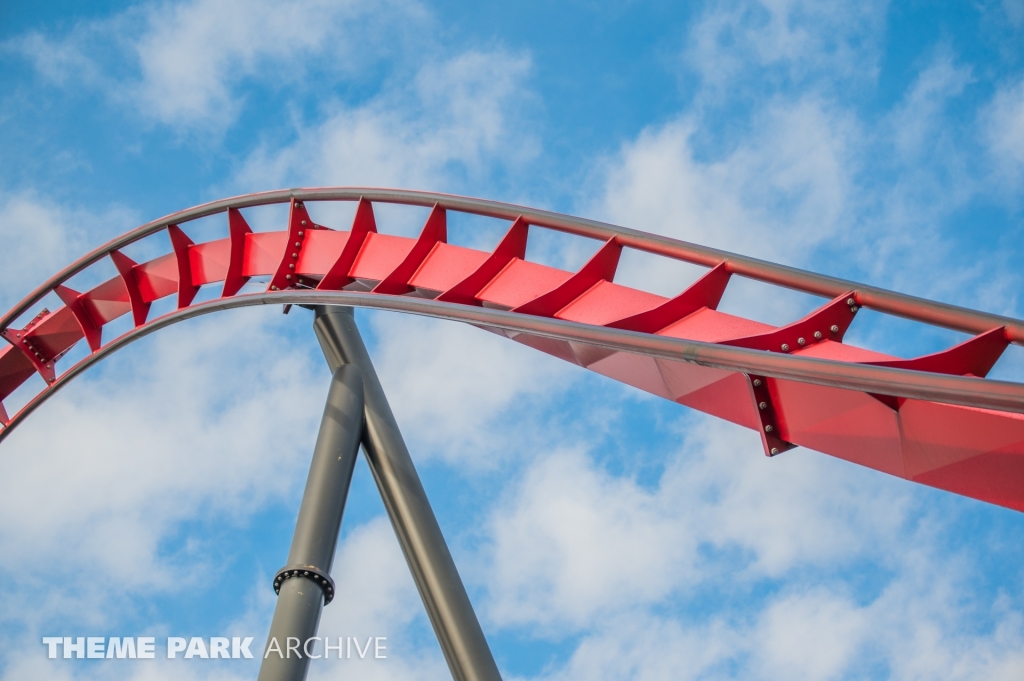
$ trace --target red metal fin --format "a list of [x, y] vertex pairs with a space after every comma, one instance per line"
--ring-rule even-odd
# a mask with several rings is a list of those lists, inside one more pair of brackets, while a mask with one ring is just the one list
[[984, 378], [1001, 356], [1009, 343], [1003, 327], [998, 327], [967, 340], [947, 350], [911, 359], [864, 362], [866, 364], [952, 375], [966, 375]]
[[719, 342], [724, 345], [779, 352], [791, 352], [824, 340], [840, 342], [853, 319], [858, 308], [851, 292], [838, 297], [800, 320], [771, 332]]
[[268, 291], [282, 290], [296, 286], [298, 282], [296, 267], [307, 230], [319, 228], [311, 219], [302, 202], [292, 199], [289, 220], [288, 237], [284, 251], [276, 272], [268, 286]]
[[[34, 364], [21, 348], [12, 342], [10, 345], [0, 347], [0, 400], [5, 399], [22, 385], [37, 372]], [[1, 334], [6, 339], [5, 335]]]
[[137, 327], [145, 324], [151, 304], [144, 302], [134, 270], [137, 265], [134, 261], [118, 251], [110, 251], [110, 256], [123, 280], [128, 293], [132, 311], [134, 324]]
[[47, 356], [44, 349], [30, 337], [30, 331], [41, 321], [51, 314], [45, 307], [24, 329], [17, 329], [10, 327], [0, 330], [0, 334], [10, 343], [22, 353], [25, 358], [29, 361], [37, 373], [41, 375], [47, 385], [51, 384], [56, 381], [54, 366], [57, 358]]
[[96, 325], [88, 310], [81, 300], [82, 294], [62, 285], [56, 285], [54, 291], [75, 317], [92, 352], [98, 351], [102, 344], [102, 327]]
[[457, 284], [441, 294], [436, 300], [440, 301], [474, 305], [480, 305], [480, 301], [475, 298], [476, 293], [483, 289], [496, 275], [514, 259], [525, 259], [529, 227], [521, 215], [519, 216], [493, 252], [478, 269]]
[[189, 306], [199, 291], [199, 287], [193, 285], [189, 250], [195, 243], [176, 225], [168, 225], [168, 231], [177, 263], [178, 277], [178, 310]]
[[761, 423], [760, 434], [766, 457], [772, 457], [797, 446], [781, 438], [779, 420], [769, 383], [770, 379], [763, 376], [747, 375], [747, 382]]
[[416, 242], [404, 260], [383, 280], [376, 285], [372, 292], [398, 295], [407, 293], [413, 289], [408, 285], [409, 281], [437, 243], [447, 243], [446, 212], [439, 204], [435, 204]]
[[614, 237], [605, 243], [579, 271], [555, 289], [517, 307], [512, 311], [537, 316], [551, 317], [600, 281], [611, 281], [614, 276], [622, 249], [621, 245]]
[[10, 422], [9, 417], [1, 400], [0, 402], [0, 425], [6, 427]]
[[609, 323], [606, 327], [649, 333], [655, 333], [704, 307], [716, 309], [730, 279], [731, 275], [724, 263], [720, 263], [709, 271], [680, 294], [668, 301], [650, 310]]
[[237, 209], [229, 208], [227, 212], [230, 242], [230, 249], [229, 264], [222, 291], [221, 297], [229, 297], [235, 295], [245, 284], [250, 278], [243, 275], [245, 261], [246, 235], [253, 233], [244, 218]]
[[319, 290], [340, 290], [354, 280], [348, 274], [366, 239], [367, 234], [377, 232], [372, 206], [370, 202], [360, 197], [357, 206], [349, 236], [337, 260], [315, 288]]

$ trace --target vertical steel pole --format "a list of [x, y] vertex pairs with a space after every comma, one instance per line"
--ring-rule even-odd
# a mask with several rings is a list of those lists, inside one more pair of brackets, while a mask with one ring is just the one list
[[428, 500], [355, 322], [352, 308], [317, 306], [314, 328], [331, 369], [347, 364], [358, 366], [362, 370], [365, 400], [365, 433], [363, 442], [368, 462], [431, 622], [455, 681], [501, 681], [500, 674]]
[[275, 587], [279, 594], [257, 681], [304, 681], [308, 672], [309, 658], [304, 648], [306, 641], [315, 636], [323, 606], [334, 597], [335, 586], [329, 576], [337, 543], [344, 508], [363, 429], [364, 410], [363, 379], [358, 366], [338, 366], [334, 372], [286, 565], [275, 577]]

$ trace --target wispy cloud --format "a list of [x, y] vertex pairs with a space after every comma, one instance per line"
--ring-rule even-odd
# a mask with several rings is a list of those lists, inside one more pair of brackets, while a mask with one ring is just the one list
[[998, 172], [997, 181], [1013, 190], [1019, 187], [1024, 176], [1024, 81], [1009, 83], [998, 89], [990, 105], [982, 114], [982, 131], [990, 152], [995, 160]]
[[236, 174], [236, 185], [248, 189], [294, 184], [395, 186], [440, 189], [465, 186], [468, 177], [479, 183], [498, 167], [514, 167], [531, 158], [537, 151], [535, 136], [525, 127], [524, 118], [528, 110], [523, 104], [531, 97], [524, 82], [531, 66], [528, 57], [497, 50], [488, 52], [470, 51], [441, 62], [427, 63], [415, 72], [411, 80], [384, 92], [360, 106], [353, 107], [340, 102], [327, 103], [325, 115], [312, 123], [298, 122], [295, 141], [284, 144], [264, 143], [248, 156]]
[[7, 42], [7, 49], [18, 51], [34, 63], [40, 74], [63, 87], [73, 82], [98, 87], [113, 102], [149, 119], [184, 129], [219, 130], [236, 120], [244, 100], [237, 87], [254, 81], [275, 90], [310, 89], [309, 77], [330, 82], [338, 76], [352, 77], [387, 53], [395, 54], [394, 42], [415, 45], [417, 30], [430, 25], [427, 11], [413, 0], [396, 0], [387, 3], [302, 1], [278, 2], [226, 0], [196, 0], [180, 3], [148, 3], [106, 18], [79, 23], [63, 36], [34, 32]]

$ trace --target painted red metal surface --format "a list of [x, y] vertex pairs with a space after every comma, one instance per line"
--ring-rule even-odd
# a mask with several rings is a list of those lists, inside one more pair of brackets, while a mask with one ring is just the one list
[[[769, 457], [801, 445], [913, 481], [1024, 511], [1024, 387], [983, 378], [1010, 342], [1024, 341], [1022, 322], [926, 301], [627, 230], [518, 207], [429, 193], [340, 189], [281, 192], [243, 197], [185, 211], [118, 238], [56, 275], [0, 320], [0, 335], [9, 342], [0, 352], [0, 440], [65, 381], [129, 340], [187, 316], [238, 305], [319, 301], [394, 309], [468, 321], [618, 381], [758, 431]], [[842, 342], [861, 306], [977, 333], [975, 337], [943, 352], [902, 360]], [[779, 328], [717, 311], [717, 306], [732, 275], [746, 276], [834, 298], [804, 318]], [[691, 286], [670, 299], [614, 283], [615, 270], [623, 248], [634, 248], [711, 267]], [[529, 231], [541, 227], [596, 237], [594, 256], [577, 272], [568, 272], [525, 260]], [[447, 243], [447, 211], [460, 210], [511, 220], [509, 231], [491, 254]], [[418, 238], [378, 233], [373, 201], [421, 205], [432, 209]], [[307, 203], [319, 200], [357, 200], [354, 223], [345, 231], [314, 223]], [[288, 225], [279, 232], [252, 232], [239, 208], [288, 202]], [[141, 264], [121, 253], [124, 246], [166, 229], [173, 252]], [[65, 284], [73, 275], [109, 255], [119, 275], [81, 294]], [[227, 237], [197, 244], [185, 234], [189, 220], [224, 212]], [[38, 373], [44, 387], [13, 414], [3, 404]], [[54, 312], [44, 310], [20, 327], [17, 321], [52, 290], [65, 305]], [[57, 362], [83, 338], [92, 354], [58, 374]], [[120, 337], [103, 341], [103, 327], [129, 312], [135, 328]], [[150, 320], [152, 303], [172, 295], [177, 311]], [[202, 286], [219, 285], [220, 302], [195, 302]], [[261, 287], [260, 296], [242, 291], [247, 284]]]

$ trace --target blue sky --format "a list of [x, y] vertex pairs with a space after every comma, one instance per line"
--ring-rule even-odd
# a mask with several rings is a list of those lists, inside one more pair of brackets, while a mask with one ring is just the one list
[[[93, 246], [157, 216], [226, 195], [290, 186], [377, 185], [446, 191], [511, 201], [594, 218], [1020, 318], [1024, 221], [1024, 2], [1003, 0], [962, 3], [799, 2], [497, 4], [224, 0], [130, 3], [0, 4], [0, 304], [6, 309], [53, 272]], [[645, 395], [472, 328], [395, 315], [359, 313], [359, 321], [505, 679], [1018, 679], [1024, 666], [1024, 515], [883, 476], [800, 448], [767, 461], [755, 434]], [[275, 602], [270, 579], [285, 558], [329, 377], [304, 311], [268, 308], [191, 321], [141, 341], [90, 372], [38, 411], [0, 449], [0, 679], [255, 679], [251, 662], [47, 660], [41, 636], [254, 636], [261, 647]], [[446, 678], [445, 666], [364, 463], [358, 464], [334, 572], [341, 589], [320, 625], [328, 636], [388, 636], [388, 660], [314, 664], [311, 680], [353, 673], [368, 679]], [[859, 317], [847, 340], [905, 357], [941, 349], [963, 336], [869, 314]], [[738, 280], [727, 293], [722, 309], [777, 323], [795, 319], [818, 301]], [[619, 279], [650, 290], [675, 292], [695, 272], [625, 257]], [[531, 245], [535, 257], [572, 267], [588, 254], [575, 240], [548, 238]], [[382, 212], [381, 229], [411, 234], [423, 216], [413, 210]], [[498, 226], [466, 221], [451, 232], [468, 243], [494, 239]], [[1024, 380], [1024, 353], [1013, 347], [993, 375]], [[284, 225], [273, 212], [251, 220], [266, 230]]]

